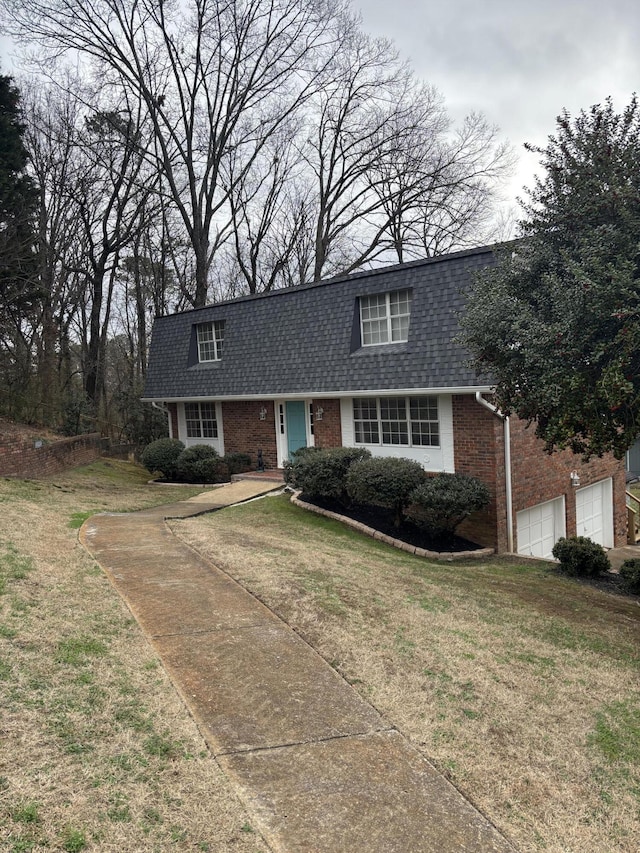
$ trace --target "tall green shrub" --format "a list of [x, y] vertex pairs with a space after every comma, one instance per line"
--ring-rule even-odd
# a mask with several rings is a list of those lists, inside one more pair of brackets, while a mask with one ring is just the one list
[[640, 560], [639, 558], [625, 560], [622, 564], [619, 571], [620, 576], [623, 582], [624, 590], [632, 594], [640, 595]]
[[390, 457], [375, 457], [351, 464], [346, 479], [346, 488], [351, 499], [355, 502], [388, 508], [393, 514], [395, 527], [400, 527], [404, 519], [405, 511], [411, 500], [412, 493], [424, 480], [425, 474], [419, 463], [409, 459]]
[[346, 489], [346, 478], [348, 470], [352, 464], [372, 457], [369, 450], [362, 448], [341, 448], [319, 449], [311, 453], [307, 452], [294, 455], [294, 459], [286, 466], [285, 477], [287, 482], [307, 495], [311, 497], [335, 500], [346, 506], [349, 502], [349, 496]]
[[434, 477], [428, 477], [411, 493], [411, 504], [407, 510], [407, 517], [434, 536], [453, 536], [458, 525], [472, 513], [487, 506], [490, 500], [489, 488], [479, 479], [463, 474], [440, 473]]
[[228, 472], [227, 466], [222, 472], [222, 461], [218, 453], [212, 446], [204, 444], [197, 444], [189, 447], [181, 452], [176, 462], [176, 471], [178, 479], [184, 482], [195, 483], [214, 483], [229, 478], [225, 476]]
[[608, 571], [610, 567], [609, 560], [603, 547], [586, 537], [564, 537], [559, 539], [553, 547], [552, 552], [553, 556], [559, 560], [561, 570], [572, 576], [593, 577]]
[[251, 470], [251, 458], [250, 454], [239, 452], [225, 454], [222, 458], [222, 462], [227, 465], [230, 475], [243, 473]]
[[142, 454], [142, 463], [147, 470], [152, 473], [159, 472], [168, 480], [174, 480], [176, 477], [176, 465], [178, 458], [185, 447], [183, 443], [177, 439], [166, 438], [162, 438], [153, 442], [146, 446]]

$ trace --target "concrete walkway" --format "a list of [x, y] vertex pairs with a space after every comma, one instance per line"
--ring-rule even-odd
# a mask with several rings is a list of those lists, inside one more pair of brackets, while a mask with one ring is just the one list
[[513, 853], [514, 849], [494, 827], [296, 633], [227, 575], [176, 539], [163, 521], [168, 517], [187, 517], [258, 496], [273, 489], [274, 483], [244, 480], [175, 504], [125, 515], [109, 514], [91, 516], [80, 530], [81, 542], [98, 561], [152, 643], [221, 767], [235, 785], [253, 824], [273, 851], [284, 853]]

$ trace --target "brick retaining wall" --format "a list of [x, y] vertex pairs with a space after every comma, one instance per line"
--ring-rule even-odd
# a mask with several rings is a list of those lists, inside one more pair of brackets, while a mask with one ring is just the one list
[[90, 463], [101, 456], [104, 450], [104, 441], [98, 432], [49, 442], [44, 440], [26, 440], [18, 436], [0, 436], [0, 476], [36, 479], [57, 473], [64, 469]]

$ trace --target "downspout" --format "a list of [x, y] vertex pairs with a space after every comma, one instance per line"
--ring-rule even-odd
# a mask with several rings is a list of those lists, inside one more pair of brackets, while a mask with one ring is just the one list
[[504, 415], [498, 408], [489, 402], [483, 397], [481, 392], [476, 392], [475, 397], [478, 403], [503, 421], [504, 439], [505, 486], [506, 504], [506, 513], [507, 531], [508, 549], [510, 553], [514, 553], [513, 507], [513, 499], [511, 469], [510, 424], [509, 417]]
[[168, 408], [165, 403], [158, 403], [154, 401], [151, 401], [151, 405], [156, 409], [162, 412], [167, 416], [169, 432], [172, 433], [171, 424], [170, 413]]

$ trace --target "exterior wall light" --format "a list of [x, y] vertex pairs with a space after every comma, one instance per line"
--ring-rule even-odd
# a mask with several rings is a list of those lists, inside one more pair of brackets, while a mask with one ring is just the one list
[[576, 487], [580, 486], [580, 477], [579, 473], [575, 470], [573, 470], [570, 475], [571, 483], [572, 487]]
[[263, 421], [266, 420], [267, 413], [267, 409], [264, 406], [260, 408], [259, 415], [259, 420]]
[[316, 420], [318, 421], [322, 421], [324, 411], [322, 407], [318, 407], [316, 411]]

